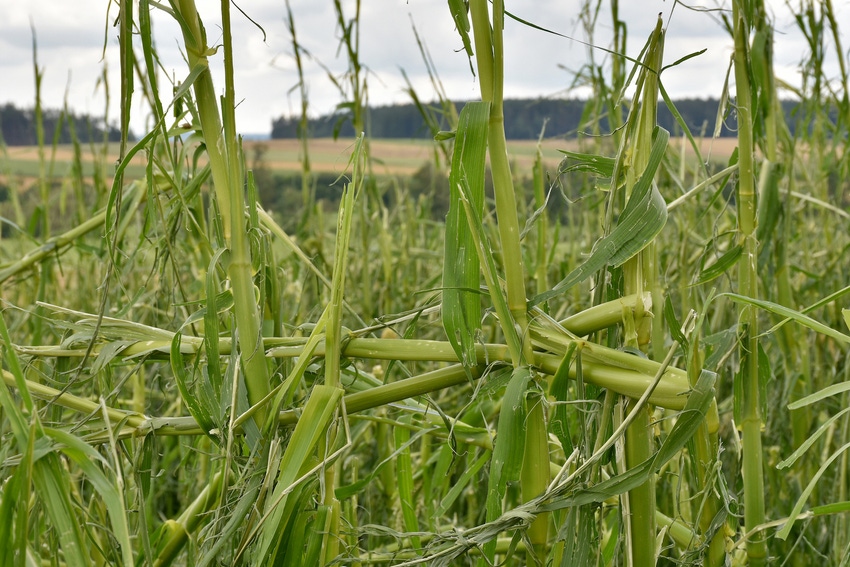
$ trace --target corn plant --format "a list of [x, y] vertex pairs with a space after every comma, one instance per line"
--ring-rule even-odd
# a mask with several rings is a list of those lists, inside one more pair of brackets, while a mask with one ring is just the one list
[[[213, 47], [195, 1], [116, 3], [121, 66], [121, 122], [124, 133], [113, 175], [84, 177], [78, 142], [70, 177], [76, 213], [71, 227], [56, 212], [43, 134], [35, 204], [16, 192], [10, 205], [20, 233], [1, 241], [0, 390], [0, 563], [66, 565], [734, 565], [847, 563], [848, 415], [846, 282], [841, 279], [846, 233], [848, 93], [839, 22], [831, 2], [801, 4], [793, 16], [808, 44], [796, 113], [786, 118], [773, 68], [771, 21], [761, 2], [734, 2], [720, 17], [736, 48], [714, 131], [726, 120], [737, 124], [737, 150], [722, 162], [706, 156], [665, 88], [665, 70], [700, 54], [666, 63], [664, 45], [676, 22], [659, 19], [639, 53], [628, 53], [618, 2], [585, 2], [579, 16], [590, 43], [603, 11], [610, 11], [615, 35], [609, 47], [591, 45], [576, 79], [594, 91], [583, 118], [579, 150], [565, 150], [561, 164], [547, 164], [540, 149], [529, 173], [513, 166], [504, 127], [505, 19], [553, 32], [510, 13], [502, 1], [450, 0], [448, 13], [479, 84], [480, 98], [456, 110], [446, 97], [419, 30], [412, 30], [451, 131], [439, 131], [439, 119], [410, 87], [435, 137], [435, 169], [447, 184], [449, 211], [444, 219], [431, 219], [429, 204], [410, 197], [406, 179], [381, 175], [369, 152], [367, 63], [359, 56], [360, 4], [333, 3], [347, 70], [337, 77], [324, 64], [358, 133], [333, 216], [316, 204], [309, 154], [305, 65], [316, 64], [297, 35], [295, 11], [285, 6], [301, 98], [301, 199], [288, 211], [265, 211], [234, 116], [240, 89], [234, 79], [232, 3], [220, 2], [221, 39]], [[153, 30], [164, 18], [178, 22], [186, 65], [173, 83], [162, 70]], [[150, 110], [150, 130], [130, 141], [128, 124], [141, 98]], [[828, 40], [840, 62], [837, 82], [822, 75]], [[658, 108], [668, 109], [678, 122], [674, 133], [658, 127]], [[34, 59], [37, 115], [42, 70]], [[571, 197], [560, 215], [551, 204], [562, 196]]]

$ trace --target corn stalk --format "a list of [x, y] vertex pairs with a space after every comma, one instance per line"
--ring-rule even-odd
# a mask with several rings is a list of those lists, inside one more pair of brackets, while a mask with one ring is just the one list
[[[738, 221], [738, 241], [743, 250], [739, 263], [738, 278], [738, 290], [740, 294], [753, 299], [758, 298], [758, 244], [756, 238], [756, 195], [755, 154], [753, 128], [754, 122], [750, 62], [750, 37], [756, 10], [763, 10], [763, 6], [737, 0], [733, 4], [734, 56], [739, 153], [738, 184], [736, 194]], [[742, 304], [739, 311], [741, 374], [741, 427], [743, 434], [744, 525], [748, 533], [765, 522], [763, 457], [761, 431], [763, 424], [760, 395], [758, 321], [756, 309]], [[767, 559], [767, 547], [764, 532], [757, 531], [747, 540], [747, 553], [751, 566], [765, 565]]]
[[[173, 7], [180, 21], [190, 70], [199, 72], [193, 85], [205, 147], [208, 155], [224, 240], [231, 252], [228, 274], [233, 291], [235, 316], [249, 402], [255, 406], [270, 392], [268, 367], [262, 352], [260, 310], [255, 298], [250, 251], [245, 218], [244, 180], [240, 149], [235, 132], [235, 92], [233, 80], [232, 40], [230, 34], [229, 1], [222, 0], [223, 44], [225, 71], [225, 89], [220, 115], [217, 97], [209, 67], [209, 56], [215, 52], [207, 45], [205, 30], [193, 0], [175, 0]], [[259, 408], [256, 414], [258, 423], [265, 422], [265, 409]]]

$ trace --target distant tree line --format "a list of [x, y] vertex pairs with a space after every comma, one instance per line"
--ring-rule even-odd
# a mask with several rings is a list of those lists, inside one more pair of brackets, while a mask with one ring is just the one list
[[[538, 139], [545, 122], [546, 137], [559, 136], [574, 137], [583, 133], [605, 133], [610, 131], [606, 117], [597, 118], [589, 106], [589, 101], [576, 99], [517, 99], [504, 101], [505, 131], [507, 139]], [[370, 108], [367, 114], [368, 134], [375, 138], [428, 138], [432, 136], [416, 106], [412, 104], [405, 104]], [[713, 135], [720, 102], [716, 99], [692, 99], [679, 99], [674, 103], [684, 122], [693, 134]], [[309, 120], [308, 135], [312, 137], [353, 137], [355, 133], [345, 111]], [[294, 138], [299, 136], [299, 117], [281, 117], [273, 120], [271, 138]], [[658, 124], [674, 134], [681, 133], [681, 128], [663, 102], [658, 105]], [[735, 120], [734, 116], [721, 116], [720, 136], [735, 136]], [[786, 116], [790, 116], [797, 103], [787, 100], [783, 105]], [[465, 103], [456, 101], [458, 112]], [[439, 110], [438, 105], [431, 105], [435, 112]]]
[[[120, 129], [107, 125], [104, 120], [61, 110], [43, 110], [42, 115], [45, 144], [51, 145], [58, 130], [58, 138], [57, 143], [63, 144], [72, 143], [72, 132], [80, 142], [85, 143], [103, 141], [105, 133], [108, 141], [120, 141]], [[36, 114], [34, 109], [20, 109], [10, 103], [0, 106], [0, 133], [3, 143], [9, 146], [28, 146], [37, 144], [36, 123]]]

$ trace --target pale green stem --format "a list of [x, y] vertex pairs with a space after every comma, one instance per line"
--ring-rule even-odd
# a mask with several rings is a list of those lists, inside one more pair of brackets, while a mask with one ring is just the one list
[[[748, 49], [750, 26], [745, 14], [746, 4], [740, 0], [733, 0], [734, 42], [735, 46], [734, 58], [739, 150], [739, 177], [737, 200], [739, 242], [744, 246], [739, 266], [739, 293], [757, 299], [757, 275], [756, 208], [752, 106]], [[767, 559], [767, 547], [764, 531], [754, 531], [765, 519], [764, 487], [761, 430], [763, 422], [760, 412], [759, 387], [757, 311], [753, 308], [742, 306], [739, 315], [740, 324], [745, 328], [740, 350], [742, 360], [746, 360], [746, 367], [742, 368], [743, 384], [743, 462], [742, 467], [744, 490], [744, 521], [746, 531], [754, 533], [747, 543], [747, 554], [751, 566], [764, 565]]]
[[[524, 449], [523, 466], [521, 472], [521, 493], [523, 502], [527, 502], [543, 493], [547, 489], [550, 476], [548, 441], [546, 429], [541, 432], [530, 430], [542, 423], [545, 428], [544, 397], [537, 391], [528, 393], [526, 400], [527, 410], [526, 425], [527, 431]], [[528, 528], [527, 535], [534, 548], [534, 552], [539, 559], [546, 557], [546, 545], [548, 541], [549, 522], [550, 518], [548, 514], [540, 514]]]
[[[505, 275], [507, 304], [514, 321], [502, 321], [501, 325], [514, 325], [523, 342], [522, 356], [530, 356], [530, 347], [525, 339], [527, 324], [527, 304], [524, 266], [520, 244], [516, 197], [508, 158], [504, 127], [503, 100], [503, 55], [502, 30], [504, 17], [502, 1], [498, 0], [493, 4], [493, 23], [491, 28], [486, 0], [472, 0], [470, 4], [482, 100], [491, 103], [488, 137], [488, 149], [493, 180], [502, 259]], [[521, 364], [522, 360], [515, 360], [514, 366]]]
[[677, 545], [681, 549], [691, 549], [701, 543], [697, 534], [687, 525], [680, 520], [671, 518], [659, 511], [656, 511], [655, 518], [657, 524], [667, 528], [669, 536]]
[[[641, 70], [643, 76], [640, 107], [635, 130], [629, 143], [631, 150], [631, 163], [626, 173], [626, 202], [631, 196], [631, 192], [638, 178], [647, 167], [653, 131], [657, 123], [656, 115], [658, 92], [657, 72], [661, 67], [663, 48], [663, 34], [659, 18], [651, 40], [644, 63], [649, 67]], [[629, 517], [624, 520], [630, 523], [627, 533], [631, 541], [627, 548], [632, 552], [629, 561], [632, 566], [656, 565], [656, 498], [654, 477], [650, 477], [646, 482], [627, 493]], [[658, 301], [657, 309], [661, 308], [660, 293], [655, 275], [648, 272], [655, 269], [655, 247], [651, 245], [623, 266], [624, 293], [640, 296], [649, 290], [653, 301]], [[627, 468], [634, 468], [652, 456], [654, 438], [652, 426], [652, 408], [646, 405], [625, 432], [625, 460]], [[626, 345], [648, 350], [651, 337], [652, 318], [642, 309], [643, 303], [639, 301], [633, 313], [634, 337], [626, 336]], [[663, 357], [662, 343], [657, 343], [654, 352], [656, 357]], [[626, 406], [630, 410], [634, 403], [630, 403]], [[657, 333], [661, 325], [655, 325]]]
[[224, 141], [222, 137], [222, 124], [218, 109], [218, 99], [213, 84], [207, 56], [211, 51], [206, 42], [206, 37], [195, 5], [194, 0], [176, 0], [175, 8], [186, 24], [182, 28], [190, 70], [200, 65], [206, 68], [196, 79], [193, 85], [206, 149], [209, 158], [215, 193], [220, 205], [220, 211], [225, 240], [229, 243], [231, 230], [231, 188], [229, 184], [228, 165], [225, 155]]
[[[340, 206], [336, 237], [330, 301], [328, 307], [328, 321], [326, 326], [325, 385], [341, 390], [340, 367], [342, 344], [342, 332], [341, 321], [343, 306], [343, 294], [345, 287], [349, 242], [356, 194], [360, 180], [359, 171], [363, 139], [362, 134], [357, 140], [354, 158], [353, 182], [346, 186]], [[338, 484], [340, 460], [324, 469], [324, 488], [323, 503], [331, 508], [332, 512], [324, 545], [324, 564], [330, 564], [337, 556], [339, 547], [340, 519], [340, 503], [335, 497], [335, 490]], [[324, 460], [331, 454], [339, 431], [332, 423], [326, 437], [321, 444], [321, 455]]]
[[[695, 472], [698, 489], [702, 492], [704, 501], [700, 508], [700, 513], [697, 519], [700, 534], [704, 537], [710, 530], [716, 514], [724, 505], [715, 488], [719, 471], [717, 456], [719, 451], [719, 444], [717, 427], [710, 427], [708, 422], [699, 426], [693, 440]], [[722, 567], [726, 562], [726, 531], [724, 523], [714, 534], [704, 555], [705, 564], [709, 567]], [[692, 387], [696, 384], [703, 367], [703, 353], [700, 347], [700, 336], [701, 320], [695, 326], [695, 331], [690, 341], [691, 349], [688, 362], [688, 374]]]
[[37, 53], [37, 41], [34, 26], [32, 32], [33, 67], [35, 79], [35, 105], [34, 112], [39, 169], [38, 183], [43, 213], [40, 225], [42, 238], [50, 238], [49, 201], [49, 184], [45, 151], [45, 145], [43, 111], [41, 101], [41, 88], [43, 76], [43, 70], [39, 67]]
[[[209, 52], [203, 28], [193, 0], [177, 0], [176, 6], [185, 23], [182, 28], [190, 69], [200, 65], [205, 67], [193, 84], [206, 149], [209, 159], [225, 240], [231, 249], [231, 262], [227, 270], [233, 290], [235, 316], [249, 402], [253, 405], [265, 398], [269, 391], [269, 371], [262, 351], [260, 314], [254, 292], [251, 261], [245, 221], [241, 161], [235, 135], [232, 48], [229, 20], [229, 4], [222, 5], [224, 40], [226, 89], [223, 102], [224, 130], [207, 57]], [[257, 423], [263, 423], [265, 411], [261, 408], [257, 415]]]
[[[486, 0], [471, 0], [470, 5], [482, 100], [491, 103], [488, 134], [488, 149], [494, 187], [496, 211], [506, 286], [507, 303], [512, 320], [500, 320], [502, 326], [510, 325], [514, 328], [505, 332], [515, 332], [521, 339], [521, 353], [512, 354], [514, 368], [533, 361], [533, 352], [527, 331], [528, 323], [524, 265], [521, 248], [517, 201], [508, 157], [504, 126], [503, 101], [504, 61], [503, 29], [504, 23], [504, 5], [502, 0], [494, 0], [492, 11], [492, 28], [488, 17]], [[523, 500], [533, 498], [549, 484], [548, 453], [544, 463], [524, 462], [521, 478]], [[526, 436], [525, 444], [535, 448], [545, 445], [547, 437], [546, 418], [541, 405], [536, 403], [537, 409], [527, 416], [525, 432]], [[538, 560], [544, 560], [547, 540], [548, 514], [540, 514], [529, 534]]]
[[[346, 395], [345, 406], [350, 414], [411, 398], [468, 382], [469, 378], [461, 364], [451, 366], [399, 381], [372, 387]], [[588, 360], [582, 362], [582, 379], [586, 382], [635, 399], [639, 399], [651, 384], [659, 364], [645, 359], [645, 367], [628, 369], [624, 366], [642, 359], [619, 351], [602, 350], [601, 355], [620, 353], [623, 359], [612, 356], [608, 365]], [[142, 434], [154, 429], [159, 435], [196, 435], [204, 433], [191, 417], [151, 417], [115, 410], [115, 414], [109, 417], [116, 422], [125, 420], [129, 426], [122, 434]], [[687, 401], [686, 393], [689, 388], [687, 376], [679, 369], [668, 367], [649, 399], [650, 403], [673, 410], [681, 410]], [[428, 360], [457, 362], [457, 357], [450, 343], [438, 343], [434, 341], [413, 341], [408, 353], [395, 354], [370, 347], [360, 350], [357, 356], [366, 357], [372, 352], [375, 359], [421, 360], [424, 352]], [[27, 380], [23, 388], [34, 396], [83, 413], [90, 413], [98, 410], [100, 404]], [[481, 366], [471, 369], [473, 378], [478, 378], [487, 366], [496, 361], [510, 362], [510, 355], [504, 345], [487, 345], [476, 350]], [[550, 354], [537, 354], [534, 365], [542, 372], [553, 376], [558, 370], [563, 358]], [[291, 425], [297, 422], [300, 410], [287, 410], [279, 414], [278, 425]], [[8, 385], [17, 387], [14, 376], [4, 371], [1, 376]], [[709, 414], [709, 429], [717, 427], [716, 412]], [[350, 342], [343, 354], [350, 357], [355, 356]], [[574, 363], [569, 370], [570, 377], [576, 379], [577, 368]], [[364, 340], [397, 343], [401, 340], [381, 341], [377, 339], [353, 339], [352, 342]], [[589, 352], [600, 347], [586, 343], [584, 348]], [[320, 356], [323, 349], [316, 349], [315, 355]], [[243, 420], [236, 420], [234, 427], [238, 426]]]
[[222, 472], [217, 472], [208, 484], [204, 487], [196, 498], [184, 511], [177, 520], [167, 519], [163, 527], [162, 539], [165, 543], [161, 545], [160, 551], [152, 565], [161, 566], [171, 565], [188, 541], [190, 536], [196, 529], [207, 513], [217, 505], [217, 498], [223, 478]]
[[[536, 268], [535, 275], [537, 293], [542, 294], [550, 289], [548, 281], [548, 267], [549, 245], [548, 241], [549, 229], [549, 217], [545, 212], [537, 218], [537, 232]], [[542, 150], [539, 139], [533, 170], [533, 180], [535, 208], [540, 209], [546, 205], [545, 182], [545, 177]]]

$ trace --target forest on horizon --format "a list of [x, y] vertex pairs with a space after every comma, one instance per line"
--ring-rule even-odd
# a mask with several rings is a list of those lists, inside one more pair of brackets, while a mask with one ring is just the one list
[[[590, 99], [557, 99], [537, 98], [533, 99], [508, 99], [504, 100], [505, 134], [509, 140], [526, 140], [539, 138], [545, 124], [545, 137], [560, 137], [573, 138], [582, 133], [599, 135], [610, 132], [607, 119], [598, 117], [599, 110]], [[412, 103], [373, 107], [367, 112], [367, 134], [374, 138], [427, 138], [433, 135], [423, 116], [423, 112], [427, 113], [441, 129], [448, 129], [441, 106], [437, 103], [424, 104], [420, 107]], [[696, 135], [714, 136], [721, 100], [714, 98], [685, 98], [672, 101], [690, 131]], [[308, 120], [308, 136], [316, 138], [333, 137], [352, 137], [356, 135], [350, 120], [350, 108], [342, 105], [340, 111]], [[271, 139], [298, 138], [301, 120], [299, 116], [277, 118], [273, 121]], [[664, 102], [658, 102], [658, 125], [675, 134], [683, 131]], [[724, 137], [735, 136], [735, 116], [720, 115], [721, 124], [718, 135]], [[794, 131], [795, 110], [799, 105], [799, 101], [783, 100], [782, 105], [790, 130]], [[462, 109], [466, 101], [454, 101], [458, 114]], [[621, 105], [624, 116], [629, 110]]]
[[[104, 119], [61, 109], [41, 109], [43, 139], [48, 145], [54, 141], [59, 144], [69, 144], [75, 139], [84, 143], [103, 142], [101, 141], [118, 142], [121, 138], [120, 130], [116, 127], [105, 123]], [[20, 108], [8, 102], [0, 106], [0, 143], [10, 146], [32, 146], [38, 144], [38, 128], [37, 113], [34, 108]]]
[[[545, 126], [545, 137], [574, 138], [581, 134], [596, 135], [610, 133], [607, 119], [590, 118], [598, 115], [591, 101], [582, 99], [537, 99], [505, 99], [505, 135], [510, 140], [529, 140], [539, 138]], [[367, 132], [372, 138], [397, 139], [423, 139], [434, 136], [432, 130], [423, 117], [423, 112], [427, 114], [433, 126], [448, 130], [448, 124], [442, 116], [443, 109], [436, 103], [418, 105], [411, 103], [370, 107], [367, 112]], [[62, 144], [71, 143], [74, 137], [84, 143], [119, 140], [120, 132], [115, 126], [106, 124], [103, 118], [56, 109], [46, 109], [42, 112], [44, 139]], [[722, 137], [735, 136], [735, 116], [718, 115], [720, 100], [688, 98], [674, 101], [676, 108], [692, 133], [713, 136], [719, 119], [721, 124], [717, 134]], [[38, 144], [36, 114], [33, 108], [21, 109], [9, 102], [0, 106], [0, 142], [8, 146], [29, 146]], [[313, 138], [340, 137], [356, 137], [350, 118], [350, 110], [344, 107], [340, 111], [308, 119], [308, 136]], [[301, 117], [294, 116], [272, 119], [270, 137], [274, 139], [298, 138], [300, 130]], [[682, 130], [664, 102], [658, 103], [658, 124], [676, 135]], [[794, 131], [794, 117], [798, 101], [784, 100], [782, 105], [790, 130]], [[455, 111], [460, 112], [467, 101], [454, 101]]]

